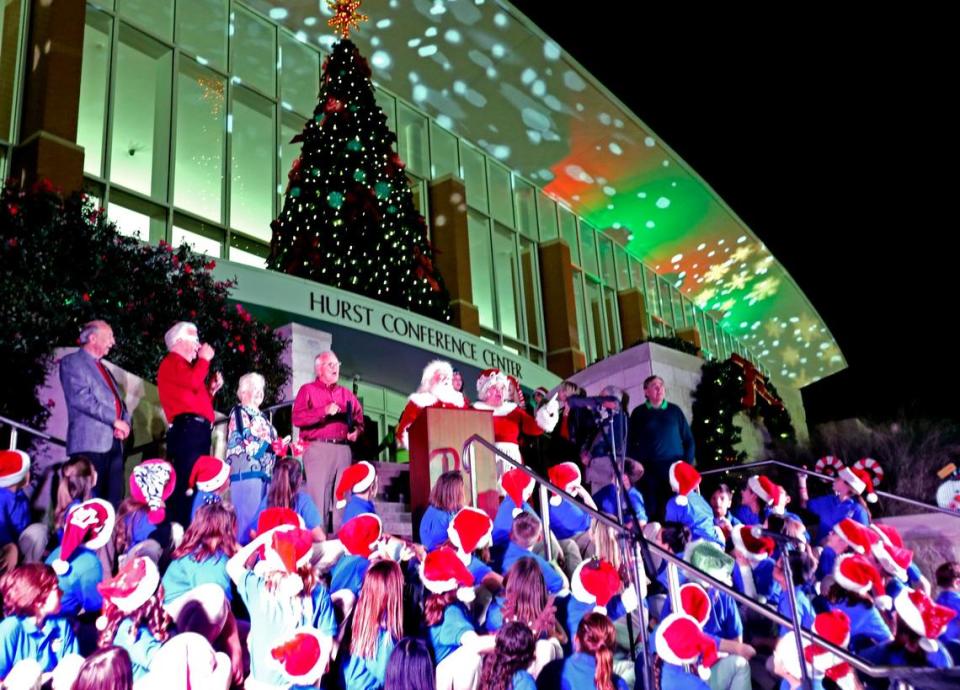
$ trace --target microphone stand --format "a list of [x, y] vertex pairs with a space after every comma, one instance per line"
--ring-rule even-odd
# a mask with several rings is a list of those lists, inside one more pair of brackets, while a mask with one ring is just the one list
[[[651, 653], [648, 637], [648, 621], [644, 612], [645, 602], [641, 595], [646, 589], [641, 580], [641, 574], [636, 556], [637, 548], [639, 547], [645, 571], [653, 573], [652, 559], [646, 539], [639, 526], [639, 518], [631, 501], [627, 500], [627, 491], [623, 475], [624, 451], [618, 451], [616, 440], [617, 433], [616, 420], [622, 411], [618, 403], [614, 410], [608, 410], [602, 407], [594, 413], [600, 420], [600, 433], [607, 435], [609, 441], [611, 461], [617, 486], [616, 496], [617, 516], [620, 524], [624, 526], [624, 502], [630, 515], [632, 529], [620, 531], [621, 550], [629, 565], [629, 571], [639, 600], [639, 633], [641, 651], [644, 656], [643, 672], [644, 676], [644, 687], [650, 690], [654, 687], [652, 674]], [[636, 640], [633, 629], [632, 616], [628, 613], [627, 624], [632, 656], [636, 662]]]

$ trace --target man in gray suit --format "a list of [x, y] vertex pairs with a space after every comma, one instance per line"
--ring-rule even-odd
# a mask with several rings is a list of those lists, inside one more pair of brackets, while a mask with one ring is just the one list
[[71, 457], [84, 456], [91, 461], [97, 473], [96, 494], [116, 506], [122, 501], [124, 493], [123, 474], [123, 441], [130, 435], [130, 415], [125, 405], [116, 381], [101, 361], [115, 344], [112, 328], [105, 321], [97, 320], [84, 325], [79, 337], [80, 349], [62, 358], [60, 364], [60, 377], [68, 412], [67, 452]]

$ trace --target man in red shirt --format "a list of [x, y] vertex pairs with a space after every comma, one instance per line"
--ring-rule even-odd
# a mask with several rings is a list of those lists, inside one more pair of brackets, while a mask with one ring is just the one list
[[[350, 390], [339, 385], [340, 362], [332, 350], [319, 354], [315, 359], [316, 380], [303, 385], [298, 391], [292, 413], [292, 424], [300, 428], [299, 439], [306, 445], [303, 461], [307, 482], [307, 491], [316, 504], [326, 525], [328, 513], [334, 508], [333, 492], [342, 472], [352, 463], [352, 454], [348, 443], [354, 442], [363, 430], [363, 413], [360, 403]], [[339, 511], [334, 511], [332, 525], [334, 532], [339, 526]]]
[[170, 518], [186, 527], [190, 521], [192, 499], [186, 495], [190, 473], [197, 458], [210, 452], [212, 423], [214, 419], [213, 398], [224, 382], [220, 372], [209, 378], [210, 363], [215, 353], [209, 344], [200, 342], [196, 325], [186, 322], [179, 322], [166, 332], [165, 341], [168, 353], [160, 365], [157, 376], [159, 398], [169, 425], [167, 436], [167, 456], [176, 471], [176, 486], [167, 507]]

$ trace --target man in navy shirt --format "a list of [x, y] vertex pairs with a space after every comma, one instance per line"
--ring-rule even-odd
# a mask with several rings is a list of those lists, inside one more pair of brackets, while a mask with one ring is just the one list
[[664, 381], [656, 375], [647, 378], [644, 382], [645, 403], [634, 408], [629, 418], [627, 455], [641, 462], [645, 471], [640, 487], [649, 518], [653, 520], [661, 519], [666, 497], [670, 494], [664, 490], [669, 484], [668, 473], [672, 462], [682, 460], [694, 464], [694, 442], [691, 430], [683, 411], [676, 405], [666, 401]]

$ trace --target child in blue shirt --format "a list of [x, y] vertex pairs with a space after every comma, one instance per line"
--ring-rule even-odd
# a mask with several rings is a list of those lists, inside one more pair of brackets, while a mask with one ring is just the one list
[[197, 587], [207, 584], [214, 584], [222, 590], [227, 599], [232, 598], [232, 588], [226, 570], [227, 561], [237, 551], [236, 534], [236, 514], [229, 504], [213, 503], [200, 506], [193, 521], [187, 530], [180, 545], [173, 552], [172, 559], [163, 576], [164, 604], [168, 606]]
[[427, 551], [431, 551], [443, 544], [447, 539], [448, 535], [447, 531], [452, 519], [466, 504], [465, 487], [462, 473], [458, 471], [449, 471], [441, 474], [431, 491], [428, 505], [421, 519], [419, 527], [419, 539]]
[[545, 667], [538, 679], [538, 687], [544, 690], [586, 690], [599, 688], [598, 679], [607, 678], [616, 690], [628, 690], [624, 680], [613, 672], [613, 656], [616, 645], [616, 631], [610, 619], [599, 613], [590, 613], [581, 620], [577, 630], [574, 642], [575, 652], [564, 659], [553, 662]]
[[[625, 457], [623, 477], [626, 490], [626, 500], [622, 504], [624, 525], [628, 527], [632, 526], [633, 519], [630, 510], [631, 505], [635, 512], [641, 528], [647, 523], [648, 519], [642, 495], [635, 487], [643, 475], [643, 465]], [[615, 481], [601, 488], [593, 497], [598, 511], [617, 517], [617, 493], [619, 484]]]
[[204, 505], [221, 502], [225, 494], [230, 487], [230, 466], [224, 461], [209, 455], [201, 455], [196, 460], [191, 471], [186, 492], [188, 496], [195, 493], [191, 510], [191, 522], [195, 519], [198, 509]]
[[67, 512], [72, 508], [82, 502], [94, 497], [94, 490], [98, 477], [97, 473], [91, 462], [85, 457], [79, 456], [68, 460], [61, 466], [59, 473], [56, 504], [53, 514], [53, 526], [56, 533], [56, 544], [62, 539], [64, 524]]
[[312, 533], [315, 542], [323, 542], [326, 537], [323, 528], [323, 519], [314, 501], [304, 489], [304, 480], [303, 471], [299, 461], [293, 458], [281, 458], [276, 461], [269, 488], [255, 514], [254, 521], [243, 531], [241, 543], [247, 543], [256, 533], [258, 514], [269, 508], [290, 508], [302, 519], [305, 529]]
[[335, 494], [337, 508], [343, 510], [341, 524], [360, 514], [376, 514], [376, 509], [372, 499], [378, 491], [378, 483], [375, 469], [369, 462], [360, 461], [345, 469], [336, 488]]
[[[957, 614], [948, 624], [940, 638], [941, 642], [948, 644], [952, 655], [953, 650], [960, 652], [960, 563], [952, 560], [939, 565], [935, 573], [936, 582], [941, 591], [936, 599], [936, 604], [952, 609]], [[960, 653], [954, 659], [960, 663]]]
[[73, 618], [82, 612], [93, 613], [100, 611], [102, 604], [102, 598], [97, 588], [98, 583], [103, 579], [104, 571], [95, 550], [105, 546], [113, 536], [115, 517], [112, 505], [101, 499], [91, 499], [76, 506], [67, 513], [62, 542], [49, 556], [46, 563], [52, 566], [58, 577], [59, 586], [63, 594], [60, 606], [61, 615]]
[[565, 577], [550, 563], [541, 557], [532, 552], [532, 548], [543, 539], [542, 526], [538, 518], [527, 513], [523, 513], [514, 519], [510, 535], [510, 541], [506, 548], [502, 562], [502, 570], [507, 571], [519, 558], [532, 558], [541, 569], [549, 594], [557, 594], [567, 589], [567, 583]]
[[44, 673], [51, 672], [65, 655], [79, 653], [79, 647], [71, 625], [68, 619], [59, 615], [60, 591], [56, 575], [49, 566], [38, 564], [26, 564], [7, 573], [0, 579], [0, 593], [2, 597], [4, 618], [0, 622], [0, 680], [5, 679], [15, 664], [24, 659], [34, 659]]
[[845, 518], [850, 518], [865, 526], [870, 524], [870, 515], [859, 491], [855, 490], [843, 477], [846, 476], [841, 469], [841, 474], [834, 479], [831, 493], [808, 500], [807, 475], [802, 473], [798, 476], [801, 505], [811, 513], [818, 522], [812, 532], [816, 544], [822, 543], [835, 525]]
[[[263, 684], [282, 685], [286, 682], [282, 670], [271, 657], [271, 649], [274, 643], [289, 636], [298, 628], [306, 626], [316, 628], [322, 642], [320, 667], [325, 668], [332, 652], [337, 625], [329, 593], [310, 566], [313, 541], [313, 533], [288, 525], [282, 525], [261, 534], [231, 557], [227, 564], [227, 571], [250, 615], [249, 647], [251, 678]], [[249, 571], [246, 564], [262, 546], [265, 556]]]
[[338, 660], [340, 683], [339, 687], [351, 690], [379, 690], [384, 686], [387, 663], [396, 644], [403, 636], [403, 574], [398, 563], [388, 560], [381, 560], [371, 565], [367, 571], [354, 609], [349, 647], [341, 650]]
[[732, 528], [743, 523], [737, 517], [730, 512], [732, 503], [733, 493], [728, 484], [720, 484], [714, 491], [710, 499], [710, 504], [713, 509], [714, 515], [714, 525], [722, 531], [728, 543], [730, 541]]
[[493, 652], [484, 656], [478, 688], [500, 687], [509, 690], [535, 690], [536, 686], [534, 679], [527, 670], [534, 661], [536, 639], [529, 626], [519, 621], [511, 621], [504, 625], [497, 634], [495, 648]]
[[46, 526], [40, 523], [30, 524], [31, 513], [29, 500], [24, 490], [30, 481], [30, 457], [22, 450], [1, 450], [0, 455], [0, 566], [10, 571], [21, 559], [34, 560], [41, 560], [48, 541], [48, 531]]
[[706, 539], [723, 547], [725, 539], [714, 525], [713, 510], [699, 493], [700, 475], [690, 464], [679, 460], [671, 465], [669, 472], [671, 486], [676, 493], [667, 503], [665, 513], [665, 522], [678, 522], [687, 526], [690, 530], [692, 540]]
[[96, 625], [100, 631], [99, 647], [113, 645], [124, 648], [130, 656], [134, 680], [139, 680], [149, 672], [154, 654], [169, 637], [168, 628], [172, 622], [162, 606], [163, 591], [158, 570], [154, 562], [147, 557], [135, 557], [125, 561], [116, 576], [101, 583], [98, 587], [104, 598], [103, 612]]
[[740, 494], [740, 502], [733, 514], [741, 524], [752, 526], [763, 524], [770, 505], [775, 501], [777, 491], [772, 481], [762, 475], [754, 475], [749, 477], [746, 484]]
[[[804, 547], [785, 550], [776, 561], [773, 571], [773, 578], [780, 590], [779, 597], [776, 603], [777, 611], [788, 620], [792, 620], [790, 599], [787, 587], [792, 586], [794, 590], [798, 615], [802, 627], [806, 629], [813, 625], [816, 615], [811, 598], [813, 578], [817, 565], [816, 558], [805, 544]], [[793, 577], [793, 583], [786, 582], [783, 563], [785, 558], [790, 558], [789, 563]], [[778, 634], [782, 636], [791, 629], [781, 625]]]
[[380, 518], [374, 514], [361, 514], [353, 518], [341, 526], [337, 536], [344, 549], [344, 553], [337, 561], [331, 571], [330, 589], [334, 596], [345, 590], [350, 592], [353, 598], [358, 596], [362, 586], [365, 574], [370, 565], [370, 558], [382, 536], [382, 528]]
[[[534, 491], [535, 483], [524, 471], [515, 468], [504, 473], [501, 479], [501, 487], [506, 494], [498, 509], [494, 521], [492, 536], [493, 548], [495, 552], [494, 560], [498, 561], [509, 540], [514, 518], [524, 512], [536, 516], [535, 512], [528, 502]], [[507, 570], [503, 568], [501, 572]]]

